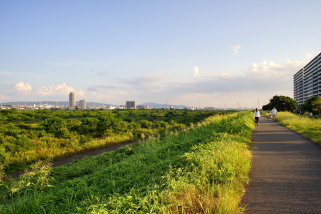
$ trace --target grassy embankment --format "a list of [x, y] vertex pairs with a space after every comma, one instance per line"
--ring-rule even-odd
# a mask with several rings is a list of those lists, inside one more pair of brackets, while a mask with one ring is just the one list
[[0, 183], [0, 213], [7, 213], [239, 213], [243, 209], [238, 205], [244, 192], [244, 186], [248, 181], [248, 174], [250, 167], [250, 154], [249, 150], [251, 134], [254, 128], [252, 112], [241, 112], [224, 116], [212, 116], [196, 126], [181, 132], [171, 134], [162, 139], [153, 139], [140, 143], [124, 147], [115, 151], [75, 161], [66, 165], [52, 169], [48, 164], [34, 166], [35, 170], [16, 179]]
[[321, 145], [321, 119], [311, 118], [307, 116], [299, 115], [293, 113], [287, 112], [278, 112], [277, 119], [278, 122], [283, 125], [296, 132], [310, 140], [320, 145]]
[[164, 136], [173, 131], [181, 130], [203, 120], [211, 115], [222, 113], [218, 111], [153, 110], [119, 110], [111, 111], [89, 110], [81, 110], [77, 111], [69, 110], [0, 110], [0, 161], [5, 167], [7, 173], [25, 169], [39, 160], [50, 159], [54, 160], [91, 150], [106, 147], [112, 144], [119, 144], [125, 142], [142, 140], [150, 138], [154, 136]]

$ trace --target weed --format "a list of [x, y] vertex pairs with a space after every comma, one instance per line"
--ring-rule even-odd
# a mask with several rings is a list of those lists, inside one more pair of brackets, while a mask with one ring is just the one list
[[314, 142], [320, 145], [321, 145], [321, 119], [310, 118], [305, 116], [299, 115], [293, 114], [295, 113], [285, 112], [279, 112], [277, 117], [277, 121], [281, 124], [296, 132]]
[[[38, 174], [31, 171], [29, 175], [6, 183], [9, 188], [4, 194], [4, 199], [0, 204], [0, 212], [5, 213], [131, 213], [238, 213], [241, 209], [238, 204], [243, 193], [243, 187], [248, 181], [248, 174], [250, 163], [250, 154], [248, 149], [250, 144], [250, 133], [254, 129], [251, 112], [241, 112], [228, 115], [213, 116], [180, 132], [174, 132], [159, 139], [152, 139], [114, 151], [76, 161], [63, 166], [52, 169], [46, 168], [48, 173], [42, 173]], [[34, 167], [41, 170], [41, 167]]]

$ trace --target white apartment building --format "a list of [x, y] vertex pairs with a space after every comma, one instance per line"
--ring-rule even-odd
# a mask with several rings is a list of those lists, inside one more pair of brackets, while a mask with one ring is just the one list
[[82, 109], [86, 109], [86, 100], [84, 99], [82, 100], [80, 100], [79, 103], [79, 108]]
[[304, 105], [305, 100], [308, 98], [315, 96], [321, 97], [321, 53], [320, 53], [306, 65], [295, 74], [293, 79], [294, 81], [294, 98], [297, 102], [299, 107], [299, 109], [303, 103]]

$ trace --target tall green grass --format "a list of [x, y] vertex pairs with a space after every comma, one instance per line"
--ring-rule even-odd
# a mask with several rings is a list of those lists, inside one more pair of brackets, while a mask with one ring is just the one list
[[311, 118], [304, 116], [288, 112], [279, 112], [277, 117], [277, 121], [281, 124], [296, 132], [310, 140], [320, 145], [321, 145], [321, 119]]
[[250, 167], [250, 154], [249, 150], [251, 134], [254, 126], [251, 112], [240, 112], [224, 116], [214, 116], [195, 126], [184, 131], [172, 133], [162, 139], [155, 139], [127, 146], [118, 150], [93, 157], [86, 158], [52, 169], [46, 164], [39, 164], [37, 169], [45, 170], [49, 173], [42, 172], [37, 176], [32, 176], [28, 173], [19, 178], [0, 183], [0, 213], [239, 213], [243, 211], [239, 204], [244, 191], [244, 186], [248, 181], [248, 174]]

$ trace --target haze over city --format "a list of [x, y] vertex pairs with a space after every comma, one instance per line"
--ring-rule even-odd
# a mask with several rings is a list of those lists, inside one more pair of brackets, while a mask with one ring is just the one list
[[320, 7], [321, 1], [317, 0], [277, 1], [182, 1], [85, 1], [81, 0], [61, 1], [0, 1], [0, 103], [15, 101], [67, 101], [69, 92], [76, 92], [77, 100], [84, 99], [89, 102], [100, 102], [123, 106], [126, 100], [134, 100], [138, 103], [148, 102], [165, 103], [176, 105], [197, 106], [255, 107], [267, 104], [274, 95], [281, 95], [293, 97], [293, 75], [317, 55], [321, 49]]

